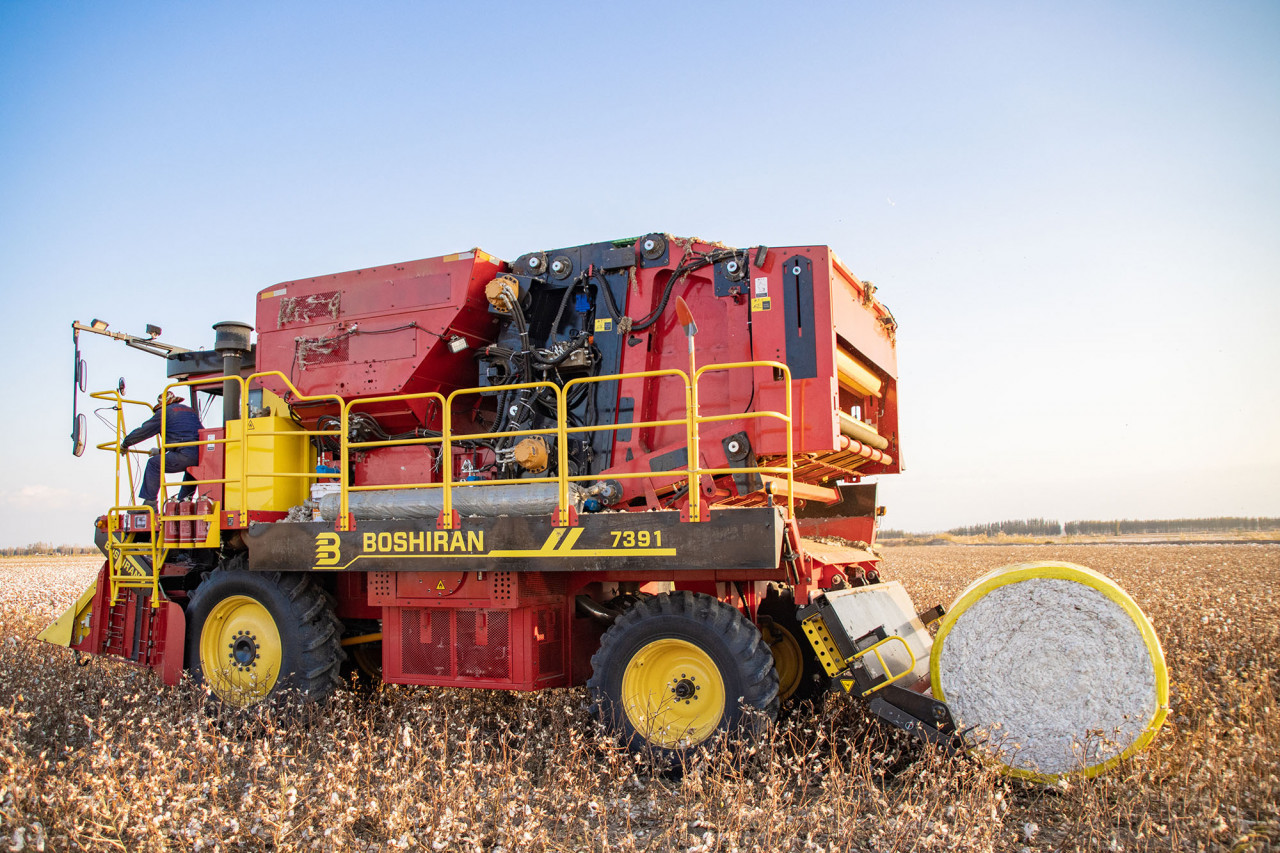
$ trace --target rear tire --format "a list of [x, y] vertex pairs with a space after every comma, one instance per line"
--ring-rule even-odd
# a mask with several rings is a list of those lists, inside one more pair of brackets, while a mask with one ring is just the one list
[[339, 671], [345, 656], [340, 641], [343, 626], [334, 614], [330, 599], [304, 574], [257, 573], [245, 571], [243, 558], [235, 558], [226, 567], [211, 573], [191, 595], [187, 610], [187, 665], [196, 683], [206, 683], [223, 703], [243, 707], [294, 692], [311, 701], [320, 700], [342, 684]]
[[602, 637], [600, 650], [592, 657], [593, 673], [587, 685], [598, 708], [599, 717], [633, 751], [651, 749], [661, 759], [684, 761], [698, 747], [723, 732], [751, 739], [763, 733], [778, 712], [778, 682], [773, 660], [758, 631], [738, 610], [704, 594], [683, 591], [659, 595], [639, 602], [622, 615]]
[[793, 598], [789, 592], [782, 595], [771, 589], [759, 608], [757, 620], [760, 624], [763, 637], [774, 658], [779, 674], [781, 700], [796, 705], [819, 698], [830, 687], [830, 679], [816, 655], [797, 617], [797, 609]]

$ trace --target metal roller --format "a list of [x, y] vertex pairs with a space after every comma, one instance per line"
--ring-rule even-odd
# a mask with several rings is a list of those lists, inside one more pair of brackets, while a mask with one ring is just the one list
[[[559, 500], [557, 483], [516, 484], [484, 486], [460, 484], [452, 488], [453, 509], [463, 516], [496, 516], [551, 515], [558, 507]], [[443, 488], [385, 490], [348, 493], [348, 509], [357, 519], [376, 520], [414, 518], [437, 518], [443, 509]], [[340, 496], [334, 492], [320, 499], [320, 517], [326, 521], [336, 521], [340, 512]], [[570, 500], [577, 512], [582, 510], [582, 490], [570, 483]]]

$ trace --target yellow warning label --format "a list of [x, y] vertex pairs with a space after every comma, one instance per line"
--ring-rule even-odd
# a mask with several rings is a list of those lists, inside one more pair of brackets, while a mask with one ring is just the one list
[[771, 309], [771, 301], [769, 297], [757, 297], [751, 299], [751, 309], [753, 312], [768, 311]]
[[840, 679], [841, 686], [847, 693], [851, 692], [853, 684], [853, 679], [845, 678]]
[[441, 591], [445, 589], [445, 585], [443, 579], [437, 583], [436, 590]]
[[596, 319], [595, 321], [594, 330], [596, 333], [612, 331], [613, 326], [613, 322], [611, 318], [606, 318], [604, 319]]

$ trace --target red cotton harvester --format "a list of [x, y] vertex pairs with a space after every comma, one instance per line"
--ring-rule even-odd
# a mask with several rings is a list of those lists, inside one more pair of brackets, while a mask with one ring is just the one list
[[[957, 736], [946, 705], [929, 695], [929, 623], [943, 611], [917, 612], [901, 586], [878, 576], [875, 487], [863, 478], [900, 471], [894, 317], [826, 246], [735, 248], [657, 234], [525, 254], [508, 263], [477, 251], [285, 282], [258, 292], [256, 324], [217, 323], [213, 350], [192, 351], [94, 323], [73, 325], [165, 356], [170, 390], [194, 410], [223, 415], [191, 441], [174, 441], [170, 408], [160, 404], [159, 454], [196, 448], [199, 463], [163, 478], [155, 507], [138, 500], [134, 465], [148, 450], [136, 445], [119, 456], [127, 425], [153, 408], [118, 389], [91, 394], [116, 409], [117, 433], [98, 447], [116, 453], [116, 496], [98, 523], [98, 542], [106, 557], [95, 584], [41, 637], [85, 653], [123, 656], [176, 684], [184, 670], [229, 704], [246, 705], [294, 692], [320, 700], [352, 672], [394, 683], [529, 691], [586, 684], [603, 720], [634, 748], [651, 747], [674, 759], [723, 731], [752, 733], [785, 702], [829, 688], [861, 697], [886, 721], [946, 744]], [[85, 443], [82, 415], [73, 430], [78, 451]], [[183, 478], [196, 494], [176, 501]]]

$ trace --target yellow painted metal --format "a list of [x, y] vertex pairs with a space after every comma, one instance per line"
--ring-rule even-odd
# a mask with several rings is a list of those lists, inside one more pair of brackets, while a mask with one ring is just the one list
[[[325, 436], [338, 440], [341, 460], [349, 459], [352, 451], [386, 446], [436, 445], [442, 458], [451, 461], [454, 442], [498, 437], [557, 436], [557, 476], [468, 482], [468, 487], [512, 483], [557, 483], [560, 508], [556, 526], [571, 525], [570, 483], [597, 480], [594, 474], [568, 476], [569, 434], [681, 425], [685, 426], [689, 463], [687, 469], [661, 472], [629, 472], [612, 475], [616, 479], [685, 477], [691, 494], [696, 496], [699, 479], [705, 475], [756, 473], [778, 475], [793, 483], [791, 394], [786, 395], [786, 413], [766, 411], [704, 417], [697, 414], [697, 383], [702, 374], [711, 370], [767, 367], [780, 372], [787, 387], [791, 386], [789, 368], [780, 362], [762, 361], [707, 365], [691, 377], [683, 371], [671, 369], [578, 378], [560, 386], [547, 381], [503, 386], [507, 390], [534, 388], [548, 389], [555, 398], [558, 419], [554, 428], [468, 434], [454, 433], [452, 421], [454, 402], [461, 396], [491, 393], [491, 388], [458, 389], [447, 396], [434, 392], [386, 396], [346, 401], [336, 395], [303, 395], [279, 370], [229, 378], [241, 383], [241, 418], [226, 425], [224, 438], [178, 443], [160, 441], [161, 452], [182, 447], [220, 445], [225, 449], [224, 478], [193, 481], [195, 485], [224, 484], [224, 501], [213, 516], [182, 516], [184, 520], [211, 520], [211, 533], [207, 541], [190, 547], [218, 547], [222, 511], [237, 513], [240, 525], [247, 525], [249, 510], [284, 511], [305, 501], [313, 482], [338, 482], [340, 495], [340, 515], [335, 528], [349, 530], [349, 492], [378, 489], [442, 488], [443, 527], [452, 528], [452, 490], [458, 481], [448, 465], [443, 466], [447, 475], [439, 482], [352, 486], [348, 481], [348, 466], [342, 463], [337, 474], [315, 474], [311, 437]], [[687, 407], [684, 418], [568, 427], [565, 400], [567, 391], [577, 384], [670, 376], [683, 380]], [[771, 417], [787, 423], [787, 464], [731, 469], [700, 468], [698, 451], [700, 426], [710, 421]], [[442, 416], [442, 435], [410, 439], [356, 442], [349, 439], [348, 427], [353, 409], [373, 403], [428, 399], [438, 402]], [[341, 418], [337, 429], [306, 430], [282, 414], [288, 403], [264, 386], [262, 399], [272, 414], [260, 418], [248, 419], [247, 389], [270, 379], [288, 389], [289, 402], [331, 402]], [[112, 402], [117, 412], [117, 440], [97, 447], [117, 453], [126, 430], [123, 412], [126, 404], [150, 408], [144, 401], [126, 400], [114, 391], [94, 393], [91, 397]], [[115, 507], [128, 508], [120, 487], [126, 478], [130, 497], [135, 490], [131, 469], [117, 458]], [[165, 390], [181, 391], [190, 387], [221, 386], [223, 376], [169, 384]], [[701, 500], [691, 500], [689, 520], [702, 519]], [[181, 482], [162, 480], [160, 499]], [[788, 514], [794, 510], [788, 487]], [[128, 561], [121, 559], [112, 564], [117, 567]]]
[[[312, 450], [306, 431], [291, 419], [274, 416], [230, 421], [225, 425], [228, 444], [226, 471], [246, 468], [244, 489], [226, 489], [226, 510], [284, 511], [305, 501], [308, 495], [307, 478], [313, 478]], [[247, 453], [247, 459], [241, 460], [242, 452]]]
[[[794, 517], [794, 438], [790, 367], [780, 362], [770, 361], [751, 361], [747, 362], [734, 362], [704, 366], [694, 374], [694, 386], [698, 384], [703, 374], [708, 372], [747, 368], [769, 367], [779, 374], [787, 391], [785, 395], [786, 406], [784, 414], [769, 410], [693, 418], [695, 429], [704, 423], [732, 420], [763, 418], [777, 419], [786, 424], [786, 463], [783, 467], [787, 483], [787, 517]], [[737, 468], [733, 473], [773, 473], [773, 468]]]
[[[121, 446], [128, 431], [126, 425], [125, 406], [137, 406], [149, 414], [151, 410], [151, 403], [125, 398], [116, 390], [90, 393], [91, 398], [110, 403], [115, 413], [115, 423], [116, 433], [115, 440], [96, 445], [97, 449], [112, 453], [115, 460], [115, 492], [113, 505], [120, 506], [131, 500], [136, 490], [132, 466], [128, 464], [128, 459], [134, 455], [145, 455], [147, 451], [140, 449], [131, 449], [121, 454]], [[122, 483], [121, 472], [123, 467], [128, 487], [127, 493], [122, 495], [121, 487]]]
[[[568, 482], [565, 475], [568, 463], [567, 453], [565, 397], [563, 388], [551, 382], [533, 382], [504, 385], [503, 389], [545, 389], [551, 391], [555, 399], [557, 415], [556, 433], [558, 441], [557, 455], [560, 475], [555, 478], [545, 478], [547, 482], [555, 481], [558, 485], [558, 501], [557, 526], [568, 526], [570, 522], [570, 505], [568, 495]], [[455, 483], [451, 469], [452, 463], [452, 445], [455, 440], [474, 439], [480, 435], [454, 435], [452, 431], [452, 411], [454, 402], [458, 397], [492, 393], [492, 388], [470, 388], [456, 390], [447, 397], [443, 407], [442, 423], [443, 433], [442, 457], [449, 462], [443, 469], [449, 474], [443, 479], [442, 522], [444, 529], [452, 529], [453, 523], [452, 500], [452, 489]], [[545, 434], [553, 430], [534, 430], [530, 431], [513, 431], [502, 434], [510, 436]], [[503, 482], [535, 482], [538, 478]], [[485, 432], [484, 436], [495, 436], [499, 434]]]
[[761, 634], [773, 658], [779, 681], [779, 698], [785, 700], [791, 697], [799, 687], [802, 681], [804, 665], [801, 649], [797, 640], [789, 631], [773, 622], [768, 622], [760, 626]]
[[664, 748], [676, 748], [696, 745], [707, 739], [716, 729], [724, 714], [726, 699], [723, 676], [713, 660], [704, 650], [689, 641], [672, 638], [656, 639], [640, 648], [627, 663], [623, 674], [621, 695], [624, 711], [633, 729], [651, 743]]
[[[916, 659], [914, 654], [904, 638], [897, 635], [890, 635], [871, 646], [854, 655], [851, 660], [856, 661], [869, 654], [874, 654], [882, 673], [887, 679], [861, 694], [865, 697], [896, 682], [912, 672], [916, 664]], [[908, 666], [900, 672], [892, 675], [880, 651], [881, 647], [896, 640], [905, 650], [910, 662]]]
[[858, 395], [865, 397], [882, 397], [883, 382], [872, 371], [851, 355], [838, 348], [836, 352], [836, 361], [838, 380], [840, 385]]
[[840, 493], [835, 489], [802, 482], [789, 482], [785, 479], [769, 475], [762, 475], [761, 479], [765, 488], [769, 494], [786, 496], [808, 501], [816, 501], [826, 504], [833, 504], [841, 500]]
[[224, 599], [215, 605], [204, 622], [198, 643], [201, 672], [215, 694], [230, 704], [245, 706], [261, 700], [270, 694], [280, 674], [283, 651], [278, 627], [267, 608], [253, 597], [235, 594]]
[[[1159, 640], [1149, 619], [1133, 599], [1118, 585], [1105, 575], [1076, 564], [1065, 562], [1042, 561], [1017, 564], [992, 571], [979, 578], [963, 591], [939, 625], [930, 658], [931, 684], [934, 697], [941, 701], [947, 701], [941, 686], [939, 663], [946, 637], [962, 614], [990, 592], [1004, 585], [1035, 578], [1066, 580], [1083, 584], [1098, 591], [1120, 606], [1133, 621], [1149, 654], [1153, 669], [1158, 706], [1152, 718], [1132, 744], [1119, 754], [1107, 760], [1084, 768], [1079, 774], [1087, 778], [1103, 773], [1147, 747], [1162, 727], [1169, 713], [1169, 683], [1167, 667]], [[1000, 764], [1001, 771], [1015, 777], [1050, 783], [1076, 773], [1044, 774]]]
[[815, 651], [815, 653], [828, 675], [834, 677], [846, 668], [844, 660], [820, 615], [815, 614], [803, 620], [802, 627]]
[[549, 464], [546, 441], [539, 435], [525, 438], [518, 442], [513, 451], [515, 461], [524, 469], [534, 473], [540, 473], [546, 470]]
[[89, 631], [89, 623], [92, 613], [92, 601], [98, 587], [95, 580], [64, 613], [37, 635], [37, 639], [51, 644], [68, 647], [82, 641]]
[[162, 600], [159, 584], [159, 569], [163, 565], [167, 551], [158, 532], [140, 540], [137, 532], [126, 529], [123, 520], [137, 513], [144, 513], [148, 516], [147, 530], [157, 531], [157, 515], [151, 507], [143, 505], [110, 507], [107, 514], [107, 548], [109, 567], [108, 575], [111, 607], [118, 603], [120, 589], [137, 589], [149, 593], [150, 606], [158, 609]]
[[341, 645], [345, 647], [382, 641], [384, 635], [380, 632], [373, 633], [346, 638], [341, 640]]

